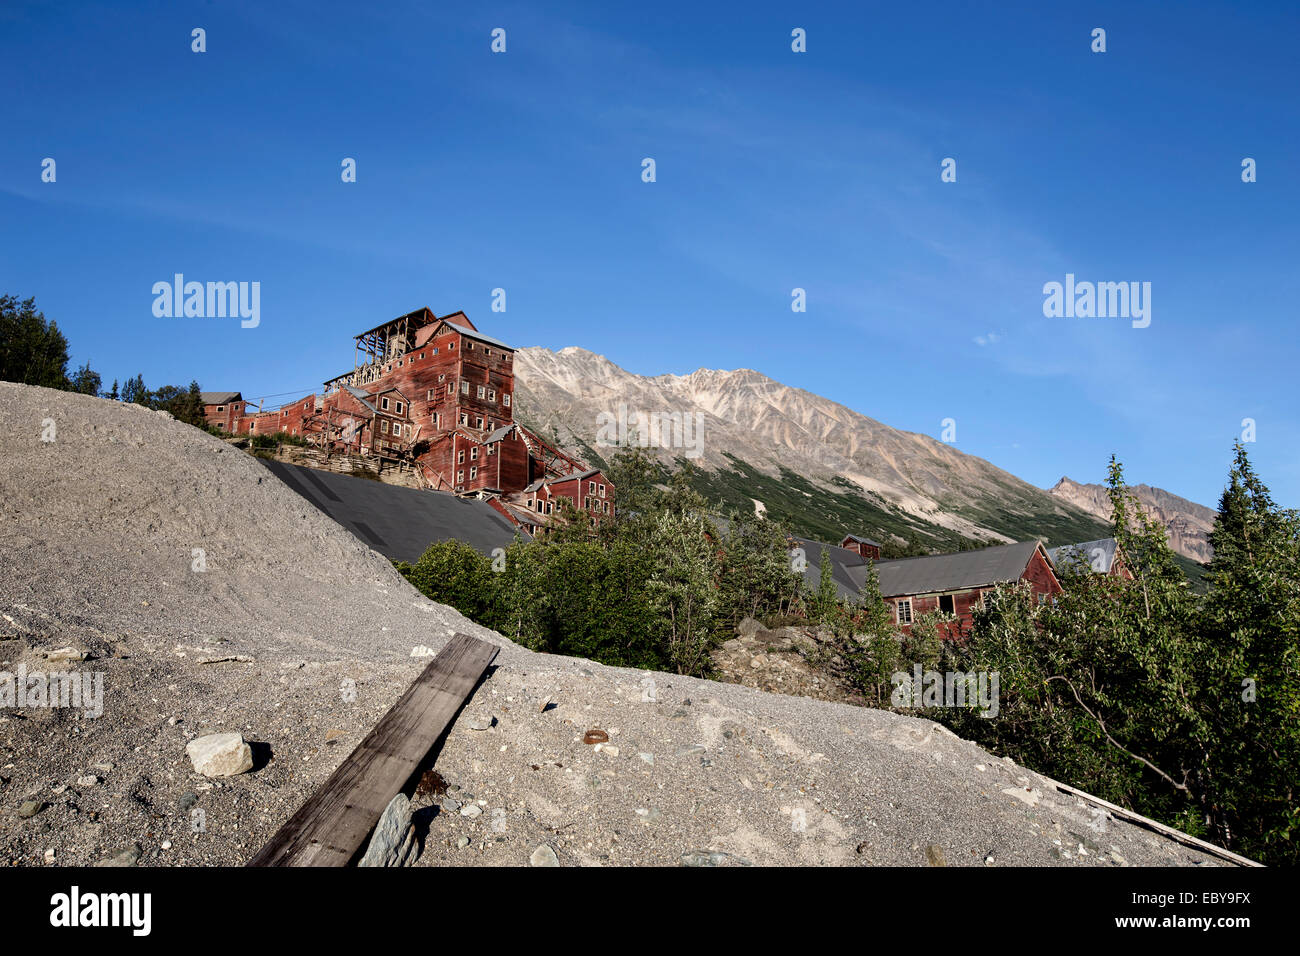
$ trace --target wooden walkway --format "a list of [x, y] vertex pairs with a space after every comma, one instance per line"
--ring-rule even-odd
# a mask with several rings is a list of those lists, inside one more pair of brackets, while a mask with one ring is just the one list
[[405, 787], [450, 724], [498, 653], [497, 646], [457, 633], [434, 658], [406, 692], [317, 791], [246, 865], [251, 866], [347, 866], [356, 856], [392, 798]]

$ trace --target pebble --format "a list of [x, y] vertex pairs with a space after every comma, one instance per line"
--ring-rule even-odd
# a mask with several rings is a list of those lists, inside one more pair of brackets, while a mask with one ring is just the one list
[[469, 846], [471, 842], [469, 836], [463, 836], [458, 839], [457, 843], [457, 847], [463, 849]]
[[555, 851], [547, 844], [542, 844], [535, 849], [530, 856], [529, 861], [530, 866], [535, 867], [557, 867], [560, 865]]
[[460, 801], [453, 799], [447, 799], [443, 801], [442, 806], [443, 810], [447, 812], [454, 812], [460, 809], [461, 805]]
[[390, 802], [380, 817], [365, 853], [358, 865], [360, 867], [401, 867], [413, 862], [419, 853], [412, 817], [411, 805], [405, 794], [399, 792]]
[[435, 656], [436, 652], [431, 648], [425, 645], [418, 645], [411, 650], [410, 657], [414, 658], [429, 657]]
[[56, 848], [48, 848], [44, 853], [44, 859], [46, 863], [53, 864], [56, 858]]
[[653, 754], [646, 752], [641, 752], [637, 755], [642, 761], [653, 767], [655, 762]]
[[142, 854], [142, 847], [137, 843], [119, 851], [112, 856], [93, 864], [97, 867], [132, 867], [137, 863]]
[[40, 801], [30, 800], [22, 803], [17, 811], [17, 815], [21, 818], [32, 818], [44, 808], [45, 804]]
[[491, 729], [495, 722], [495, 718], [491, 716], [484, 718], [471, 718], [467, 721], [467, 725], [470, 730], [477, 731], [486, 731]]
[[161, 849], [165, 850], [169, 850], [172, 848], [172, 844], [170, 840], [164, 840], [161, 845]]
[[481, 815], [482, 810], [479, 806], [472, 804], [468, 804], [461, 808], [460, 812], [462, 816], [473, 818]]
[[84, 661], [87, 657], [87, 653], [70, 646], [49, 651], [46, 655], [46, 660], [51, 662], [64, 661]]
[[88, 775], [77, 778], [77, 785], [81, 787], [89, 787], [94, 786], [99, 783], [99, 777], [95, 775]]

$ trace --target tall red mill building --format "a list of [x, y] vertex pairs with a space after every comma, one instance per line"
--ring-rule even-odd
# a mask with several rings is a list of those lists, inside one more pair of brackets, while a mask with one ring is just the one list
[[546, 525], [561, 498], [601, 519], [614, 513], [614, 487], [603, 473], [551, 446], [513, 420], [513, 347], [479, 332], [463, 311], [438, 318], [426, 307], [383, 323], [355, 337], [354, 368], [325, 382], [322, 393], [309, 395], [269, 412], [244, 411], [239, 393], [212, 393], [223, 402], [204, 405], [209, 423], [239, 433], [259, 434], [288, 433], [330, 450], [409, 463], [420, 470], [432, 490], [486, 497], [499, 512], [531, 533]]

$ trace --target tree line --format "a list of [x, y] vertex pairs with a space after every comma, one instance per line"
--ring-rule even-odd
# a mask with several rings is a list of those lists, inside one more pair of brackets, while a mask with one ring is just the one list
[[661, 484], [658, 466], [640, 449], [623, 450], [611, 460], [608, 473], [619, 493], [615, 520], [595, 525], [588, 514], [565, 508], [547, 534], [530, 542], [517, 541], [493, 559], [455, 541], [433, 545], [415, 564], [397, 566], [419, 590], [530, 648], [624, 666], [711, 677], [713, 651], [746, 615], [773, 626], [797, 621], [819, 627], [831, 646], [821, 655], [865, 705], [893, 709], [894, 676], [914, 669], [999, 675], [999, 708], [991, 720], [974, 707], [906, 710], [938, 721], [1000, 756], [1268, 864], [1297, 863], [1300, 851], [1300, 515], [1276, 504], [1239, 443], [1214, 527], [1205, 594], [1191, 588], [1159, 523], [1146, 514], [1126, 485], [1121, 464], [1112, 458], [1108, 478], [1114, 535], [1133, 578], [1096, 574], [1082, 561], [1057, 568], [1063, 592], [1045, 602], [1022, 581], [987, 593], [963, 641], [944, 639], [953, 617], [936, 612], [919, 616], [907, 636], [900, 635], [872, 568], [856, 602], [837, 597], [829, 561], [822, 560], [817, 588], [806, 587], [785, 528], [766, 519], [731, 514], [725, 522], [710, 521], [708, 502], [690, 489], [689, 467]]
[[137, 404], [154, 409], [167, 411], [181, 421], [206, 429], [199, 383], [193, 380], [188, 386], [164, 385], [154, 390], [148, 389], [140, 373], [121, 384], [115, 379], [109, 389], [104, 390], [102, 376], [86, 363], [70, 373], [67, 339], [54, 320], [48, 320], [35, 306], [35, 298], [20, 300], [14, 295], [0, 295], [0, 380], [57, 389]]

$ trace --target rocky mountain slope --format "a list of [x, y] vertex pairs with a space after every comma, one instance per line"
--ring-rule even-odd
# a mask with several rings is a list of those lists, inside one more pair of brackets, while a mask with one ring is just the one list
[[[12, 865], [242, 865], [330, 774], [426, 664], [413, 647], [440, 648], [456, 630], [499, 644], [502, 651], [435, 758], [447, 790], [415, 798], [421, 865], [526, 865], [550, 848], [560, 865], [912, 864], [1122, 866], [1220, 863], [1197, 849], [1106, 814], [1102, 808], [923, 719], [666, 674], [647, 673], [533, 653], [421, 596], [386, 561], [274, 478], [257, 460], [202, 432], [141, 408], [77, 394], [0, 382], [0, 672], [99, 674], [103, 696], [97, 713], [30, 699], [0, 707], [0, 859]], [[253, 746], [251, 770], [215, 780], [194, 772], [185, 745], [196, 736], [238, 729]], [[586, 746], [582, 734], [593, 727], [607, 731], [610, 745]]]
[[[1203, 564], [1209, 561], [1213, 552], [1208, 540], [1216, 515], [1214, 510], [1161, 489], [1142, 484], [1131, 489], [1145, 510], [1166, 527], [1171, 545], [1175, 551], [1192, 560]], [[1111, 510], [1106, 487], [1100, 484], [1081, 484], [1063, 476], [1049, 491], [1054, 498], [1091, 513], [1104, 521], [1109, 521]]]
[[1052, 545], [1090, 539], [1104, 532], [1103, 524], [1073, 503], [1056, 498], [984, 460], [928, 436], [895, 429], [823, 397], [781, 384], [753, 370], [699, 370], [688, 375], [638, 376], [587, 350], [526, 348], [517, 352], [515, 369], [519, 416], [587, 458], [602, 458], [615, 450], [599, 439], [611, 420], [632, 419], [635, 433], [636, 414], [670, 413], [699, 426], [700, 432], [685, 431], [659, 451], [664, 461], [683, 456], [707, 471], [701, 490], [747, 511], [760, 501], [771, 516], [787, 518], [809, 536], [836, 540], [849, 531], [896, 543], [911, 539], [933, 549], [948, 549], [975, 540], [1002, 542], [1044, 536]]

